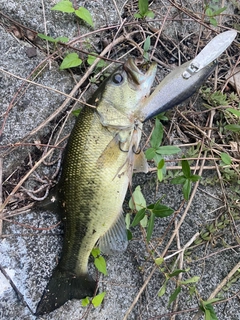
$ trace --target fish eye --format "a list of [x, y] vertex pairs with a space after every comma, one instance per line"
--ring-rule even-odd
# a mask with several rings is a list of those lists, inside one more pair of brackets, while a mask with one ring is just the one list
[[114, 74], [112, 79], [115, 84], [121, 84], [121, 82], [122, 82], [124, 78], [123, 77], [120, 73], [115, 73], [117, 74]]

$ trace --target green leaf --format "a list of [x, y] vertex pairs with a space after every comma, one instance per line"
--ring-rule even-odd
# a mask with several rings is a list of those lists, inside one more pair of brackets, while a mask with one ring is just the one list
[[105, 260], [103, 256], [99, 256], [95, 258], [94, 263], [95, 267], [97, 268], [99, 272], [104, 273], [102, 274], [107, 275], [106, 261]]
[[227, 108], [226, 110], [238, 117], [240, 117], [240, 111], [232, 108]]
[[217, 25], [217, 20], [214, 18], [210, 17], [209, 20], [212, 25], [216, 27]]
[[130, 209], [134, 210], [136, 209], [138, 211], [144, 208], [146, 208], [146, 201], [141, 191], [141, 190], [140, 186], [137, 186], [134, 191], [131, 198], [130, 197], [129, 205]]
[[157, 171], [157, 175], [158, 179], [160, 182], [163, 181], [163, 175], [164, 177], [163, 170], [162, 169], [158, 169]]
[[94, 258], [98, 257], [100, 254], [101, 253], [99, 248], [98, 247], [94, 247], [91, 252], [91, 253]]
[[202, 300], [201, 303], [203, 307], [206, 307], [204, 306], [209, 305], [222, 299], [219, 298], [214, 298], [206, 301]]
[[49, 36], [39, 33], [38, 34], [38, 35], [41, 39], [46, 40], [50, 42], [56, 43], [59, 42], [65, 43], [69, 41], [70, 40], [66, 37], [58, 37], [55, 39]]
[[92, 18], [90, 13], [87, 9], [83, 7], [79, 7], [79, 9], [75, 10], [75, 13], [78, 17], [86, 22], [93, 27], [93, 23]]
[[82, 306], [85, 307], [89, 305], [90, 301], [88, 297], [87, 297], [81, 300], [81, 302]]
[[76, 117], [80, 114], [81, 110], [82, 109], [76, 109], [78, 110], [74, 110], [73, 109], [72, 114]]
[[157, 258], [155, 259], [155, 263], [158, 267], [159, 266], [164, 262], [164, 258], [162, 257]]
[[197, 175], [191, 175], [189, 180], [193, 182], [196, 182], [200, 180], [201, 178], [201, 176]]
[[190, 178], [191, 174], [191, 172], [189, 164], [187, 160], [183, 160], [181, 161], [182, 169], [183, 173], [186, 178]]
[[145, 152], [146, 159], [149, 160], [153, 159], [156, 154], [156, 149], [154, 148], [148, 148]]
[[191, 182], [188, 178], [183, 185], [183, 191], [184, 199], [187, 200], [188, 200], [190, 195], [191, 189]]
[[61, 1], [51, 8], [51, 10], [54, 10], [64, 12], [70, 13], [75, 11], [75, 10], [72, 5], [72, 2], [68, 0], [63, 0]]
[[147, 242], [149, 242], [153, 231], [154, 226], [155, 214], [152, 212], [151, 211], [150, 217], [148, 222], [147, 233]]
[[211, 316], [210, 311], [206, 309], [205, 311], [204, 309], [205, 317], [204, 315], [204, 320], [211, 320]]
[[160, 146], [162, 147], [157, 147], [156, 149], [156, 153], [159, 154], [166, 155], [170, 155], [175, 154], [181, 151], [181, 149], [175, 146]]
[[165, 294], [166, 290], [167, 281], [166, 280], [160, 289], [158, 293], [158, 297], [161, 297]]
[[174, 184], [184, 184], [186, 180], [186, 177], [182, 175], [177, 177], [176, 177], [171, 180], [171, 183]]
[[[91, 65], [93, 64], [97, 57], [98, 56], [89, 54], [87, 60], [88, 64]], [[96, 69], [97, 68], [102, 68], [106, 66], [107, 65], [105, 61], [102, 59], [97, 63]], [[96, 54], [95, 52], [94, 54]]]
[[100, 306], [106, 294], [106, 292], [103, 292], [97, 295], [92, 299], [92, 303], [94, 307], [96, 307]]
[[142, 16], [144, 16], [144, 15], [148, 10], [148, 0], [139, 0], [138, 3], [139, 11]]
[[222, 160], [225, 164], [230, 165], [232, 162], [231, 158], [227, 153], [223, 153], [223, 151], [220, 155], [220, 156]]
[[180, 269], [176, 269], [175, 271], [170, 274], [168, 274], [168, 278], [174, 277], [180, 274], [181, 273], [186, 272], [189, 270]]
[[69, 38], [65, 37], [60, 37], [62, 36], [58, 37], [54, 40], [57, 42], [67, 43], [69, 40]]
[[195, 283], [199, 281], [200, 277], [198, 276], [193, 276], [193, 277], [186, 280], [179, 282], [184, 285], [191, 283]]
[[151, 211], [156, 215], [154, 216], [162, 218], [167, 217], [169, 216], [175, 211], [167, 206], [161, 204], [157, 202], [155, 205], [153, 210]]
[[94, 55], [89, 54], [87, 59], [87, 63], [90, 65], [92, 65], [96, 59], [96, 56]]
[[144, 51], [143, 54], [144, 59], [147, 61], [149, 61], [149, 53]]
[[133, 221], [131, 225], [133, 227], [135, 226], [144, 218], [146, 209], [144, 208], [143, 208], [139, 210], [135, 216]]
[[142, 16], [140, 13], [136, 13], [135, 12], [134, 17], [138, 19], [139, 17], [139, 19], [143, 17]]
[[164, 132], [162, 124], [157, 117], [155, 120], [155, 126], [152, 134], [150, 139], [150, 143], [151, 147], [156, 148], [154, 149], [158, 148], [162, 141], [163, 136], [163, 132]]
[[132, 240], [133, 237], [131, 232], [128, 228], [127, 231], [127, 237], [128, 241]]
[[56, 41], [57, 40], [49, 36], [39, 33], [37, 34], [38, 36], [39, 37], [44, 40], [46, 40], [50, 42], [54, 42], [55, 44]]
[[144, 47], [143, 48], [146, 53], [148, 50], [149, 50], [151, 42], [150, 36], [147, 36], [147, 37], [144, 43]]
[[[154, 158], [155, 162], [157, 162], [157, 172], [158, 180], [161, 182], [163, 179], [164, 175], [166, 175], [166, 167], [164, 159], [163, 158], [162, 159], [160, 155], [156, 155]], [[157, 160], [157, 159], [158, 157], [159, 159], [158, 163]]]
[[239, 132], [240, 130], [240, 125], [236, 124], [228, 124], [230, 125], [226, 125], [225, 128], [225, 129], [235, 132]]
[[218, 320], [218, 319], [216, 315], [212, 305], [210, 304], [208, 304], [204, 306], [203, 308], [204, 310], [203, 309], [205, 316], [205, 320]]
[[167, 121], [170, 119], [168, 119], [166, 115], [165, 117], [165, 112], [163, 112], [159, 114], [155, 117], [157, 118], [161, 121]]
[[150, 18], [154, 18], [154, 16], [155, 16], [153, 11], [149, 10], [143, 15]]
[[173, 295], [172, 293], [169, 299], [168, 306], [174, 301], [175, 301], [178, 295], [181, 291], [181, 287], [179, 286], [178, 286], [173, 293]]
[[158, 169], [162, 169], [164, 167], [165, 163], [164, 159], [161, 159], [158, 164], [157, 167]]
[[129, 229], [131, 223], [130, 220], [130, 215], [128, 212], [125, 217], [125, 220], [126, 228]]
[[224, 8], [219, 8], [219, 9], [213, 12], [214, 17], [215, 16], [218, 16], [219, 15], [227, 9], [227, 7], [222, 7]]
[[81, 65], [82, 61], [78, 56], [77, 53], [71, 53], [67, 55], [63, 60], [60, 66], [60, 70], [61, 70], [74, 67]]
[[211, 8], [208, 7], [205, 12], [205, 13], [208, 17], [212, 17], [213, 16], [213, 12]]
[[140, 221], [140, 225], [144, 228], [146, 228], [148, 224], [148, 218], [146, 214], [143, 219]]

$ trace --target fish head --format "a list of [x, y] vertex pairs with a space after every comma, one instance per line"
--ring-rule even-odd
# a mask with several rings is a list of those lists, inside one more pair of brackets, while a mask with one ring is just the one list
[[111, 75], [99, 88], [96, 97], [95, 95], [94, 105], [96, 106], [96, 110], [100, 118], [102, 125], [108, 127], [113, 127], [119, 129], [126, 129], [131, 128], [134, 124], [134, 113], [150, 93], [151, 87], [155, 77], [157, 68], [157, 63], [143, 63], [130, 58], [121, 66], [116, 69]]

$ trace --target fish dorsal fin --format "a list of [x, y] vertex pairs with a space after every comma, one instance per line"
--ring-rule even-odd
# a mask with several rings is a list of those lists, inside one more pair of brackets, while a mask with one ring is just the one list
[[140, 153], [135, 154], [134, 159], [134, 165], [133, 172], [142, 172], [147, 173], [148, 171], [148, 165], [147, 160], [142, 150], [141, 149]]
[[127, 236], [127, 232], [124, 217], [121, 211], [116, 220], [109, 230], [100, 238], [99, 243], [99, 247], [102, 253], [107, 254], [114, 254], [125, 251], [127, 247], [128, 243]]

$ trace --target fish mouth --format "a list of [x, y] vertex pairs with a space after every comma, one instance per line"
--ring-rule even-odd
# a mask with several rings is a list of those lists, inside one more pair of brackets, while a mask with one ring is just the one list
[[142, 58], [130, 58], [124, 63], [123, 68], [126, 72], [128, 76], [129, 80], [131, 80], [132, 84], [135, 85], [140, 86], [147, 81], [148, 81], [150, 86], [151, 86], [156, 74], [157, 65], [155, 62], [151, 63], [147, 62]]

